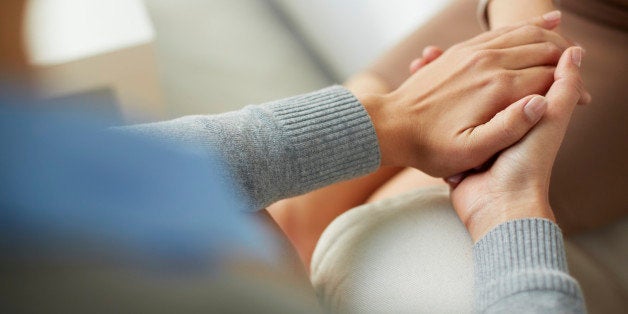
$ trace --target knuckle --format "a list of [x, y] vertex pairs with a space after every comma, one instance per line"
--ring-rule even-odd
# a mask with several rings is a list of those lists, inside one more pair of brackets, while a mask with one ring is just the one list
[[510, 25], [506, 26], [502, 26], [502, 27], [495, 30], [490, 31], [493, 32], [499, 36], [510, 36], [511, 34], [512, 33], [517, 31], [524, 25]]
[[544, 45], [544, 49], [547, 55], [548, 55], [556, 59], [560, 57], [562, 55], [563, 49], [562, 49], [554, 43], [552, 42], [545, 42]]
[[533, 25], [526, 25], [522, 27], [522, 32], [529, 37], [535, 40], [539, 40], [543, 38], [544, 38], [544, 33], [543, 29], [537, 26]]
[[470, 62], [475, 65], [485, 65], [489, 64], [494, 63], [499, 56], [498, 52], [494, 50], [479, 50], [474, 52], [473, 52], [470, 59]]
[[482, 94], [489, 99], [490, 99], [497, 102], [503, 102], [504, 100], [504, 91], [502, 87], [495, 84], [488, 80], [486, 84], [485, 82], [482, 87]]
[[499, 120], [501, 121], [498, 125], [498, 130], [500, 134], [500, 138], [502, 139], [502, 143], [506, 145], [509, 140], [516, 138], [517, 135], [515, 119], [510, 116], [506, 116]]
[[478, 50], [480, 51], [474, 51], [471, 55], [470, 59], [469, 60], [471, 64], [479, 64], [482, 60], [484, 56], [484, 54], [483, 50]]
[[501, 70], [493, 74], [490, 79], [491, 81], [491, 85], [500, 90], [506, 89], [510, 90], [513, 86], [516, 78], [516, 74], [512, 71], [506, 70]]

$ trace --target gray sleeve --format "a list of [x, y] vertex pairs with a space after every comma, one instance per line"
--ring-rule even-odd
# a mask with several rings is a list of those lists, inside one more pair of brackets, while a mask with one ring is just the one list
[[251, 210], [261, 209], [278, 200], [297, 195], [343, 180], [366, 174], [377, 169], [380, 163], [380, 155], [377, 137], [369, 115], [357, 99], [344, 87], [334, 86], [312, 93], [260, 105], [250, 105], [238, 111], [217, 115], [189, 116], [170, 121], [131, 126], [123, 130], [201, 149], [221, 162], [229, 181], [234, 182], [236, 191], [248, 204]]
[[520, 219], [501, 224], [492, 230], [477, 243], [474, 247], [476, 298], [476, 311], [482, 313], [586, 313], [586, 308], [581, 290], [575, 279], [569, 275], [561, 230], [555, 223], [544, 219]]

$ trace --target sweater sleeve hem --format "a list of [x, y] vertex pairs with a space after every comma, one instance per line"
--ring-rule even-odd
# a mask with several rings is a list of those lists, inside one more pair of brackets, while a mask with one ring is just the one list
[[371, 120], [366, 110], [354, 95], [346, 89], [340, 86], [334, 86], [314, 92], [267, 104], [272, 112], [285, 139], [289, 144], [288, 150], [295, 167], [296, 175], [299, 179], [301, 188], [305, 191], [310, 190], [343, 180], [352, 178], [372, 172], [379, 167], [381, 160], [378, 140]]
[[516, 294], [532, 291], [555, 291], [582, 300], [581, 290], [577, 282], [569, 275], [561, 230], [555, 223], [545, 219], [534, 218], [509, 221], [496, 227], [475, 244], [474, 251], [476, 287], [476, 308], [481, 312], [496, 302]]

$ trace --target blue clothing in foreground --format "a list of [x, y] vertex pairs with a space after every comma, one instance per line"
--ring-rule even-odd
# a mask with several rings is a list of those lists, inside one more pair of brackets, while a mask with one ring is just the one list
[[189, 270], [189, 264], [207, 268], [209, 263], [235, 247], [256, 258], [272, 259], [273, 247], [269, 235], [246, 215], [244, 205], [232, 192], [233, 186], [223, 174], [218, 163], [203, 154], [119, 132], [102, 131], [98, 126], [103, 124], [89, 115], [26, 111], [0, 106], [0, 142], [4, 144], [0, 158], [0, 223], [1, 255], [61, 258], [94, 254], [98, 256], [111, 254], [110, 259], [126, 258], [128, 251], [140, 257], [143, 266], [162, 263], [172, 266], [179, 262], [186, 266], [178, 270]]

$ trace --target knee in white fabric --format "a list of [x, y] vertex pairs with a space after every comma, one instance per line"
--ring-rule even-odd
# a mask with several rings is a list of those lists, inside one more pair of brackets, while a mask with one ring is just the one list
[[327, 309], [332, 312], [385, 313], [423, 312], [434, 313], [459, 313], [472, 312], [473, 300], [473, 269], [472, 242], [464, 226], [459, 220], [450, 203], [448, 189], [444, 187], [435, 187], [415, 191], [401, 196], [354, 208], [337, 218], [324, 232], [316, 247], [311, 264], [311, 278], [319, 297]]

